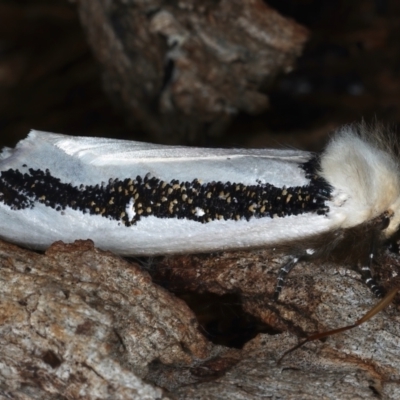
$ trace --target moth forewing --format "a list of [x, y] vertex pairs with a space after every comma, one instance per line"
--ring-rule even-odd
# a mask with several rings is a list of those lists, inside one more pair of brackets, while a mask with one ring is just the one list
[[33, 131], [0, 161], [1, 179], [0, 215], [3, 226], [8, 226], [1, 231], [4, 238], [29, 247], [44, 249], [56, 240], [70, 241], [91, 238], [97, 246], [124, 255], [146, 255], [203, 252], [231, 249], [256, 248], [331, 229], [333, 221], [324, 217], [327, 211], [325, 185], [312, 176], [313, 171], [306, 170], [306, 164], [314, 155], [305, 152], [282, 150], [209, 149], [161, 146], [107, 139], [70, 137]]
[[267, 149], [213, 149], [166, 146], [113, 139], [76, 137], [33, 131], [13, 149], [4, 149], [0, 158], [0, 212], [1, 236], [5, 239], [31, 248], [44, 249], [57, 240], [70, 241], [91, 238], [98, 247], [124, 255], [148, 255], [209, 252], [227, 250], [285, 246], [292, 255], [291, 264], [282, 267], [275, 297], [279, 295], [285, 276], [299, 261], [323, 255], [341, 259], [345, 255], [353, 264], [357, 264], [365, 280], [377, 296], [382, 293], [371, 276], [370, 267], [381, 245], [397, 231], [400, 220], [400, 192], [398, 155], [392, 139], [380, 126], [369, 130], [365, 125], [343, 127], [337, 132], [320, 155], [300, 151]]

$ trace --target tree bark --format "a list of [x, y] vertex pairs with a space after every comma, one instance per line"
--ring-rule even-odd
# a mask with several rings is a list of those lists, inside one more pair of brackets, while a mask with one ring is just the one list
[[134, 127], [140, 127], [156, 141], [172, 143], [197, 143], [206, 135], [219, 135], [238, 112], [257, 114], [268, 108], [268, 99], [265, 90], [278, 74], [292, 70], [296, 59], [300, 54], [308, 35], [306, 28], [280, 15], [261, 0], [179, 1], [146, 0], [142, 1], [127, 1], [86, 0], [77, 1], [80, 17], [95, 55], [102, 65], [104, 86], [119, 109], [123, 111]]
[[[289, 277], [278, 302], [271, 301], [276, 279], [276, 273], [284, 257], [272, 250], [172, 257], [154, 261], [150, 267], [155, 279], [168, 281], [170, 289], [224, 295], [235, 292], [243, 310], [271, 329], [274, 334], [260, 333], [239, 349], [214, 344], [205, 338], [193, 313], [184, 302], [152, 281], [149, 275], [136, 265], [110, 253], [95, 249], [90, 241], [80, 241], [67, 245], [57, 242], [43, 255], [0, 242], [0, 398], [31, 399], [195, 399], [257, 399], [265, 397], [292, 399], [340, 399], [398, 398], [400, 393], [400, 328], [397, 302], [357, 329], [319, 341], [310, 343], [290, 354], [278, 365], [276, 360], [305, 334], [351, 324], [371, 308], [377, 301], [361, 281], [358, 274], [339, 266], [307, 264], [296, 267]], [[396, 283], [395, 275], [399, 270], [399, 259], [385, 254], [378, 272], [386, 287]]]

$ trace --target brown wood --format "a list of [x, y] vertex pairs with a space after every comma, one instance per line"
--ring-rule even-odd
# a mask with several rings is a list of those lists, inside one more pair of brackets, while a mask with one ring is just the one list
[[206, 135], [217, 135], [222, 133], [234, 116], [241, 111], [251, 114], [257, 114], [268, 108], [268, 98], [264, 90], [278, 74], [291, 71], [308, 36], [308, 30], [292, 20], [283, 17], [261, 0], [184, 1], [168, 2], [149, 0], [137, 2], [114, 2], [94, 0], [77, 1], [81, 20], [94, 53], [102, 65], [104, 86], [119, 108], [124, 111], [133, 125], [139, 126], [159, 142], [199, 142]]
[[[148, 274], [133, 263], [94, 248], [90, 241], [80, 241], [70, 245], [56, 243], [43, 255], [0, 242], [0, 397], [13, 396], [18, 399], [51, 399], [55, 398], [82, 399], [108, 398], [119, 399], [154, 399], [158, 398], [199, 399], [281, 397], [289, 399], [352, 398], [376, 398], [377, 392], [384, 398], [396, 398], [400, 390], [399, 344], [400, 326], [396, 302], [356, 329], [329, 338], [324, 342], [313, 342], [290, 354], [278, 365], [278, 358], [307, 334], [348, 325], [371, 309], [376, 302], [358, 274], [342, 266], [305, 264], [296, 267], [289, 277], [278, 304], [271, 300], [282, 256], [273, 251], [247, 252], [175, 257], [154, 261], [146, 267], [160, 272], [153, 277], [160, 282], [163, 273], [175, 291], [212, 292], [219, 295], [236, 294], [244, 311], [254, 316], [275, 334], [260, 333], [239, 349], [215, 345], [205, 338], [194, 314], [181, 300], [152, 282]], [[380, 272], [386, 288], [397, 283], [391, 277], [398, 272], [398, 258], [385, 256], [381, 261]]]

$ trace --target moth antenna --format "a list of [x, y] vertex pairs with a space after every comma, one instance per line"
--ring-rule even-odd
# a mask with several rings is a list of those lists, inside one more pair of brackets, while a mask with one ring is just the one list
[[395, 296], [400, 289], [400, 287], [396, 287], [389, 291], [387, 295], [381, 300], [361, 318], [351, 325], [323, 332], [316, 333], [309, 336], [295, 346], [286, 351], [279, 359], [277, 363], [279, 365], [286, 356], [301, 347], [308, 342], [320, 339], [334, 335], [354, 328], [366, 322], [389, 305], [393, 300]]

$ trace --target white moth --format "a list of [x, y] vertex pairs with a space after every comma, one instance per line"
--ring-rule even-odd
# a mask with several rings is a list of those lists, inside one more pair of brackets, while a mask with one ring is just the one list
[[342, 251], [345, 244], [356, 249], [358, 263], [369, 286], [379, 295], [380, 290], [372, 279], [369, 268], [375, 253], [375, 248], [394, 235], [400, 225], [400, 173], [396, 151], [393, 145], [381, 139], [385, 134], [371, 135], [365, 126], [347, 126], [338, 131], [321, 155], [301, 151], [262, 149], [213, 149], [166, 146], [119, 140], [69, 136], [33, 131], [13, 149], [4, 148], [0, 156], [0, 232], [3, 239], [35, 249], [44, 249], [57, 240], [71, 242], [77, 239], [92, 239], [98, 247], [123, 255], [149, 255], [204, 252], [285, 245], [293, 256], [281, 270], [278, 280], [277, 297], [285, 276], [299, 260]]

